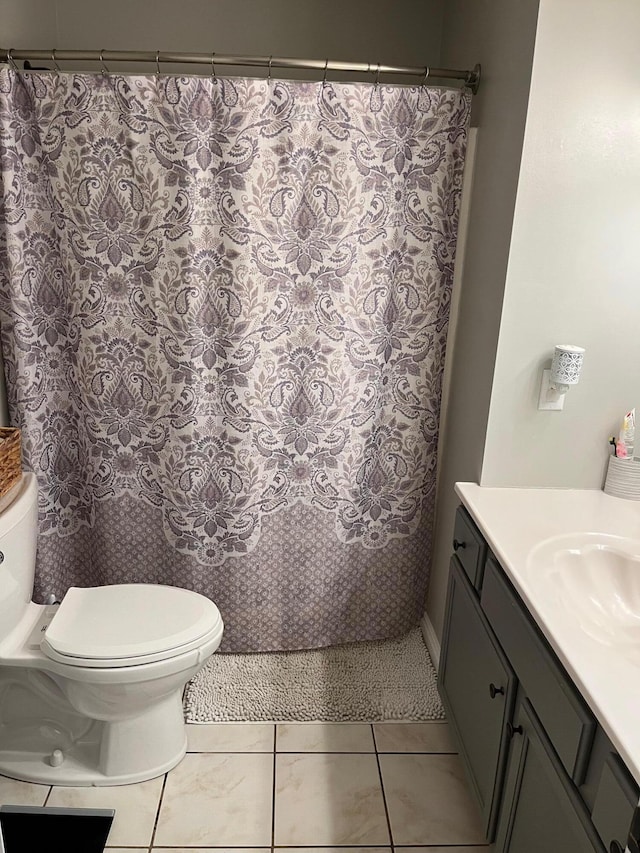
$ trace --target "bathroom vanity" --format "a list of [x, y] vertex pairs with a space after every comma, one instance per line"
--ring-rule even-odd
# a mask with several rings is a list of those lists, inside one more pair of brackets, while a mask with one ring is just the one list
[[[613, 853], [640, 852], [640, 611], [635, 618], [635, 601], [619, 600], [634, 595], [633, 571], [637, 570], [640, 590], [640, 506], [596, 491], [493, 489], [457, 483], [456, 490], [462, 500], [456, 518], [439, 676], [439, 689], [482, 816], [487, 840], [494, 842], [497, 853]], [[615, 610], [622, 605], [623, 617]]]

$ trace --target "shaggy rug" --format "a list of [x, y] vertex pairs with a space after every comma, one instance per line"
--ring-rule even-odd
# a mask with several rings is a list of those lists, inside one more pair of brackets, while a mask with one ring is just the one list
[[250, 654], [216, 654], [187, 686], [184, 705], [187, 722], [198, 723], [225, 721], [327, 721], [444, 720], [444, 710], [436, 689], [436, 673], [418, 627], [399, 639], [351, 644], [315, 650]]

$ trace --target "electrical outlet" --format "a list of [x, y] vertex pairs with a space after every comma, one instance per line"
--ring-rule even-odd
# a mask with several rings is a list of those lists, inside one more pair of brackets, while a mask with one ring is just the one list
[[550, 388], [550, 380], [551, 370], [546, 368], [543, 372], [538, 403], [538, 410], [558, 411], [563, 410], [564, 404], [565, 394], [560, 394], [556, 391]]

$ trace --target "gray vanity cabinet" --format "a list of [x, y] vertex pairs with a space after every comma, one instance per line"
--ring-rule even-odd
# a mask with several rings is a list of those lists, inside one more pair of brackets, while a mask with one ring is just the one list
[[494, 831], [508, 744], [505, 732], [505, 722], [509, 717], [515, 696], [515, 680], [510, 665], [495, 640], [462, 564], [455, 556], [451, 562], [446, 618], [447, 628], [441, 654], [439, 689], [447, 712], [447, 717], [461, 744], [461, 753], [480, 806], [487, 838], [492, 839]]
[[447, 716], [482, 814], [487, 841], [495, 841], [495, 853], [623, 853], [627, 841], [631, 853], [640, 853], [640, 809], [636, 808], [640, 791], [616, 751], [491, 552], [470, 515], [460, 507], [456, 521], [439, 672], [439, 687]]
[[512, 725], [511, 747], [500, 815], [495, 842], [495, 853], [605, 853], [605, 849], [598, 836], [585, 806], [563, 769], [529, 701], [523, 697], [518, 702]]

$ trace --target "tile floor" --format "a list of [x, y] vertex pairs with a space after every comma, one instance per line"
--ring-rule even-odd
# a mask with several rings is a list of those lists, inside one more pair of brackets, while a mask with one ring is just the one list
[[36, 805], [115, 808], [116, 814], [108, 842], [108, 853], [187, 853], [195, 850], [221, 853], [241, 848], [237, 853], [267, 853], [277, 847], [294, 853], [313, 846], [316, 853], [328, 853], [338, 848], [344, 853], [388, 853], [405, 849], [427, 853], [461, 853], [485, 850], [477, 807], [469, 796], [460, 761], [448, 736], [447, 723], [429, 723], [277, 723], [224, 723], [188, 726], [189, 750], [183, 762], [163, 777], [135, 785], [107, 788], [59, 788], [21, 783], [0, 777], [0, 803]]

